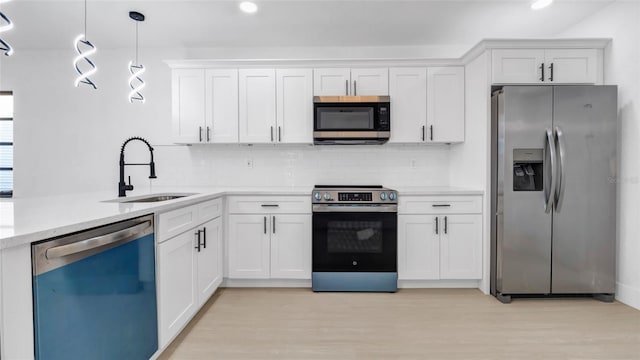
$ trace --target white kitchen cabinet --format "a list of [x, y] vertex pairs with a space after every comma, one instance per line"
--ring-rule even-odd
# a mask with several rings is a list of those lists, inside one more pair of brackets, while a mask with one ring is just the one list
[[482, 257], [481, 250], [482, 216], [478, 214], [466, 214], [462, 215], [448, 215], [440, 216], [441, 226], [442, 231], [440, 239], [440, 279], [480, 279], [482, 276]]
[[202, 242], [200, 250], [197, 253], [197, 276], [198, 282], [197, 286], [198, 294], [198, 307], [202, 307], [206, 301], [210, 298], [222, 282], [223, 273], [222, 226], [222, 218], [218, 217], [213, 220], [207, 222], [197, 229], [201, 231]]
[[469, 195], [465, 196], [399, 196], [398, 232], [398, 275], [400, 280], [473, 280], [482, 278], [482, 196]]
[[192, 144], [205, 143], [237, 143], [238, 139], [238, 71], [234, 69], [217, 70], [191, 69], [177, 69], [172, 71], [172, 126], [173, 142], [178, 143]]
[[205, 111], [205, 133], [202, 138], [209, 143], [238, 143], [238, 108], [239, 104], [238, 93], [238, 70], [234, 69], [207, 69], [205, 73], [206, 86], [205, 91], [206, 97], [205, 102], [206, 106]]
[[497, 84], [594, 84], [601, 82], [598, 70], [602, 55], [595, 49], [494, 49], [492, 53], [492, 83]]
[[464, 67], [429, 67], [427, 70], [427, 141], [433, 143], [452, 143], [464, 141], [465, 103], [465, 90]]
[[270, 274], [271, 278], [286, 279], [311, 279], [311, 264], [312, 254], [310, 236], [312, 232], [311, 227], [311, 216], [307, 214], [293, 214], [279, 215], [271, 215], [271, 262], [270, 266], [271, 270]]
[[229, 210], [227, 246], [228, 252], [228, 278], [233, 279], [311, 279], [311, 204], [309, 196], [229, 196], [228, 201]]
[[201, 142], [205, 125], [205, 71], [202, 69], [177, 69], [172, 71], [172, 129], [173, 141], [176, 143], [197, 143]]
[[274, 69], [241, 69], [239, 72], [239, 139], [240, 143], [248, 143], [252, 144], [263, 143], [274, 143], [276, 134], [276, 78]]
[[314, 78], [314, 90], [313, 95], [318, 96], [360, 96], [369, 95], [378, 96], [389, 95], [389, 85], [388, 68], [318, 68], [313, 70]]
[[427, 68], [422, 67], [418, 68], [389, 68], [389, 94], [391, 101], [391, 109], [392, 129], [390, 143], [420, 143], [426, 141], [427, 97]]
[[[215, 291], [222, 282], [223, 267], [221, 198], [208, 201], [163, 213], [158, 215], [158, 239], [165, 239], [157, 245], [157, 273], [159, 317], [158, 321], [160, 344], [161, 348], [168, 344], [182, 329]], [[182, 230], [179, 234], [175, 235], [176, 228]], [[168, 234], [173, 236], [167, 239]], [[186, 229], [187, 224], [191, 225]]]
[[304, 143], [311, 144], [313, 141], [313, 76], [311, 69], [278, 69], [276, 72], [276, 95], [277, 103], [276, 118], [277, 132], [276, 141], [279, 143]]

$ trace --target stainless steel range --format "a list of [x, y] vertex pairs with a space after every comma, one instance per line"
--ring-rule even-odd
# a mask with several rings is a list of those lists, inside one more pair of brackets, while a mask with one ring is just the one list
[[313, 240], [312, 285], [313, 291], [364, 291], [395, 292], [397, 288], [397, 195], [396, 191], [378, 186], [335, 186], [317, 185], [312, 192], [313, 214]]

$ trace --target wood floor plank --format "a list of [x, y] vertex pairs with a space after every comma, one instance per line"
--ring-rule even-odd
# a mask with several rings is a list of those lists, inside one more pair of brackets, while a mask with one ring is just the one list
[[308, 289], [257, 289], [221, 288], [159, 359], [164, 360], [245, 359], [480, 359], [587, 359], [640, 360], [640, 311], [619, 303], [604, 303], [590, 299], [556, 299], [514, 300], [512, 304], [505, 305], [475, 289], [403, 289], [396, 293], [314, 293]]

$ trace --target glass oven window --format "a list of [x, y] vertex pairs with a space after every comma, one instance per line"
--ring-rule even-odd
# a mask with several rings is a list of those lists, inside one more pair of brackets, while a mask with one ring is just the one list
[[327, 251], [330, 253], [382, 253], [383, 249], [383, 241], [382, 222], [377, 221], [329, 221], [327, 225]]
[[317, 130], [372, 130], [374, 127], [374, 112], [372, 107], [317, 107]]

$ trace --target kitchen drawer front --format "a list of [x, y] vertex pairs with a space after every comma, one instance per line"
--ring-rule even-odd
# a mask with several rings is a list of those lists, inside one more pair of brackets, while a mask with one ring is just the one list
[[208, 201], [195, 205], [197, 208], [198, 220], [197, 222], [198, 224], [206, 222], [222, 215], [223, 209], [223, 205], [222, 198], [212, 200]]
[[429, 196], [404, 196], [400, 195], [398, 199], [399, 203], [398, 212], [401, 214], [469, 214], [482, 213], [482, 196]]
[[161, 243], [185, 231], [195, 227], [199, 224], [198, 205], [192, 205], [183, 208], [159, 214], [158, 217], [157, 233], [156, 235], [158, 243]]
[[305, 213], [311, 213], [311, 200], [310, 196], [231, 196], [227, 198], [229, 209], [229, 213], [234, 214], [250, 213], [255, 214], [269, 214], [288, 213], [292, 214]]

